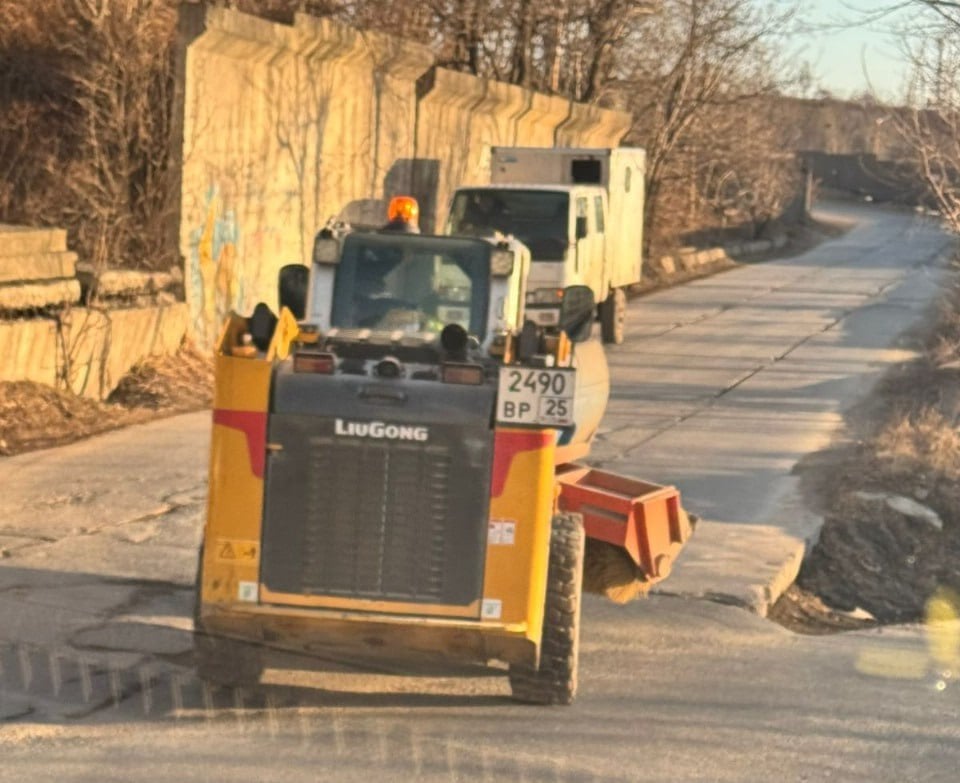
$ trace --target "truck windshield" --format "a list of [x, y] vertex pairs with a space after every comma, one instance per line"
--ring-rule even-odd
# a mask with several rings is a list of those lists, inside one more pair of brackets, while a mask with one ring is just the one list
[[498, 231], [504, 234], [512, 234], [529, 248], [533, 261], [562, 261], [569, 242], [569, 197], [567, 193], [543, 190], [491, 189], [459, 190], [454, 199], [448, 223], [448, 233], [452, 235], [471, 236], [486, 236]]
[[384, 233], [380, 234], [352, 234], [345, 239], [335, 281], [331, 323], [336, 327], [412, 332], [437, 332], [450, 323], [460, 324], [471, 334], [482, 336], [485, 330], [486, 306], [489, 296], [490, 246], [487, 242], [462, 238], [428, 237]]

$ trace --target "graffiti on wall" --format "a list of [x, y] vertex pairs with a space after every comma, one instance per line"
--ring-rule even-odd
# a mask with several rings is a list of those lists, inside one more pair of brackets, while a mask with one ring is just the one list
[[[258, 205], [254, 212], [239, 209], [234, 177], [212, 177], [199, 203], [199, 209], [193, 213], [190, 241], [189, 287], [188, 298], [191, 309], [192, 337], [201, 345], [211, 346], [218, 336], [220, 327], [230, 311], [248, 315], [257, 301], [265, 301], [272, 307], [276, 289], [277, 259], [283, 258], [283, 233], [274, 226], [266, 225], [262, 194], [246, 193], [242, 203]], [[240, 226], [250, 221], [254, 224], [248, 229]]]
[[203, 201], [204, 207], [202, 221], [191, 233], [191, 265], [190, 286], [191, 316], [193, 320], [193, 333], [201, 344], [211, 344], [215, 338], [218, 326], [230, 310], [243, 308], [244, 302], [245, 274], [243, 274], [239, 222], [229, 183], [211, 182]]

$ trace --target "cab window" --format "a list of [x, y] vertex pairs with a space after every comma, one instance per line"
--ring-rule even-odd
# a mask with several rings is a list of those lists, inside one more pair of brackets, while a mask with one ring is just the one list
[[605, 229], [602, 197], [598, 195], [594, 199], [596, 232], [603, 233]]
[[490, 270], [489, 262], [490, 244], [480, 240], [445, 238], [425, 238], [384, 234], [352, 234], [345, 239], [335, 279], [332, 325], [337, 327], [412, 332], [439, 332], [447, 324], [458, 323], [474, 335], [484, 334]]

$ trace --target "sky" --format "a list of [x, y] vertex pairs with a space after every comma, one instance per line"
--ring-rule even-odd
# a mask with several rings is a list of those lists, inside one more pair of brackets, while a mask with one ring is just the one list
[[907, 67], [889, 31], [889, 26], [898, 16], [868, 24], [862, 23], [862, 16], [889, 3], [882, 0], [801, 0], [800, 5], [803, 30], [792, 38], [799, 56], [807, 61], [819, 85], [843, 98], [870, 90], [885, 100], [896, 101], [902, 97], [907, 71]]

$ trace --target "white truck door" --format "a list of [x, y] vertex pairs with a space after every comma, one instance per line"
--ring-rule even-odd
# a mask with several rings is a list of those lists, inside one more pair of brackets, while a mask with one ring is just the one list
[[609, 273], [607, 257], [606, 236], [606, 206], [602, 195], [598, 194], [593, 197], [593, 214], [595, 230], [592, 237], [591, 248], [592, 258], [590, 285], [594, 291], [598, 302], [604, 298], [609, 285]]
[[596, 214], [592, 195], [582, 195], [575, 198], [575, 222], [576, 252], [574, 270], [574, 282], [588, 285], [593, 291], [598, 302], [604, 295], [603, 260], [603, 235], [597, 231]]
[[574, 221], [575, 252], [573, 278], [569, 283], [587, 283], [586, 273], [589, 267], [590, 256], [589, 205], [588, 198], [580, 196], [575, 198], [574, 209]]

